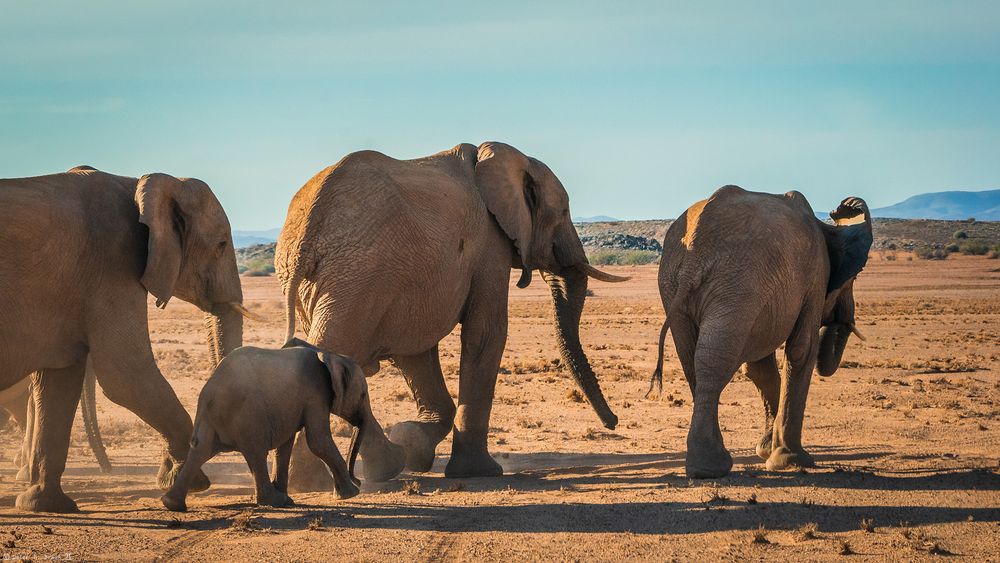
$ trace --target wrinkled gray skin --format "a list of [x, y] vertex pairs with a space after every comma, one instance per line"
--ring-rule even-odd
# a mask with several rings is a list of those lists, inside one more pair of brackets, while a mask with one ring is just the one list
[[[858, 198], [846, 198], [830, 216], [838, 223], [832, 226], [817, 219], [805, 198], [798, 192], [776, 195], [750, 192], [728, 185], [709, 198], [694, 205], [669, 228], [664, 241], [658, 282], [667, 318], [660, 335], [660, 355], [652, 382], [662, 380], [663, 342], [668, 329], [672, 332], [677, 353], [694, 398], [694, 412], [687, 440], [686, 475], [695, 478], [717, 478], [729, 473], [733, 460], [724, 445], [718, 422], [718, 404], [721, 392], [743, 362], [747, 364], [747, 374], [760, 391], [765, 407], [766, 432], [756, 449], [769, 470], [814, 466], [813, 458], [801, 446], [801, 433], [808, 390], [814, 367], [823, 375], [830, 375], [837, 369], [850, 333], [855, 332], [853, 281], [865, 265], [872, 240], [871, 221], [867, 205]], [[786, 370], [779, 374], [775, 351], [785, 343]]]
[[[19, 470], [16, 480], [27, 481], [29, 474], [27, 462], [28, 454], [35, 426], [34, 405], [29, 399], [32, 394], [30, 377], [9, 388], [0, 392], [0, 408], [6, 410], [24, 434], [22, 445], [18, 450], [13, 459], [14, 466]], [[103, 473], [111, 473], [111, 467], [100, 432], [96, 416], [96, 377], [91, 369], [88, 369], [80, 402], [80, 408], [89, 444]]]
[[[579, 341], [578, 327], [589, 276], [606, 281], [624, 281], [591, 268], [570, 218], [568, 194], [552, 171], [543, 163], [501, 143], [485, 143], [478, 147], [466, 143], [425, 158], [403, 161], [372, 151], [354, 153], [316, 175], [294, 196], [276, 249], [276, 269], [286, 295], [289, 337], [294, 333], [296, 311], [310, 342], [356, 359], [368, 375], [377, 372], [380, 360], [391, 359], [402, 372], [417, 402], [417, 419], [395, 425], [387, 442], [380, 426], [366, 427], [361, 448], [365, 479], [379, 481], [394, 477], [405, 465], [413, 471], [429, 471], [437, 445], [454, 430], [451, 457], [444, 473], [450, 477], [495, 476], [503, 471], [487, 450], [487, 436], [497, 374], [507, 337], [508, 286], [511, 268], [522, 269], [521, 288], [530, 283], [532, 270], [540, 270], [553, 295], [555, 328], [564, 360], [606, 427], [614, 428], [618, 421], [606, 402]], [[462, 324], [458, 409], [445, 386], [439, 361], [438, 344], [458, 324]], [[292, 486], [298, 490], [327, 490], [330, 485], [321, 466], [297, 445], [292, 465]]]
[[[74, 512], [77, 505], [61, 489], [72, 423], [80, 397], [88, 358], [107, 398], [135, 413], [164, 437], [166, 443], [157, 483], [167, 489], [188, 452], [192, 421], [154, 361], [148, 332], [147, 295], [151, 293], [162, 308], [173, 296], [193, 304], [206, 313], [208, 343], [215, 361], [242, 343], [242, 296], [228, 219], [208, 185], [198, 180], [153, 173], [140, 179], [111, 175], [84, 166], [64, 173], [38, 177], [0, 180], [0, 245], [6, 255], [0, 266], [0, 339], [0, 389], [7, 389], [35, 372], [32, 395], [38, 420], [28, 455], [30, 487], [15, 500], [23, 511]], [[206, 488], [209, 480], [199, 473], [196, 486]]]
[[[359, 448], [358, 433], [374, 421], [368, 397], [367, 383], [360, 367], [351, 359], [316, 348], [301, 340], [292, 339], [279, 351], [246, 346], [236, 350], [223, 360], [205, 385], [199, 398], [191, 451], [173, 486], [161, 499], [165, 507], [174, 511], [185, 511], [189, 483], [201, 466], [220, 452], [239, 451], [244, 456], [254, 477], [257, 504], [280, 507], [293, 505], [288, 493], [289, 462], [296, 433], [303, 428], [310, 451], [324, 461], [333, 477], [338, 498], [347, 499], [359, 493], [359, 482], [352, 473]], [[332, 412], [356, 427], [349, 454], [350, 463], [346, 465], [332, 438], [329, 419]], [[273, 480], [268, 474], [266, 462], [268, 451], [277, 449]]]

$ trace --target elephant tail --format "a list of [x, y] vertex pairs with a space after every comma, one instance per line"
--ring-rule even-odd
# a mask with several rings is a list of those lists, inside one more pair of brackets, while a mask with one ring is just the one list
[[103, 441], [97, 421], [96, 410], [96, 377], [92, 369], [88, 369], [84, 381], [83, 393], [80, 401], [82, 418], [84, 422], [87, 438], [90, 446], [100, 467], [101, 472], [106, 474], [111, 473], [112, 469]]
[[650, 379], [650, 385], [644, 397], [648, 399], [651, 396], [654, 386], [657, 388], [657, 396], [662, 395], [663, 382], [662, 384], [663, 372], [664, 348], [666, 335], [669, 329], [669, 317], [664, 320], [659, 336], [658, 347], [658, 355], [655, 369]]
[[298, 289], [302, 277], [297, 267], [293, 267], [290, 275], [285, 297], [286, 333], [284, 342], [287, 343], [294, 337], [296, 330], [296, 307], [298, 296]]

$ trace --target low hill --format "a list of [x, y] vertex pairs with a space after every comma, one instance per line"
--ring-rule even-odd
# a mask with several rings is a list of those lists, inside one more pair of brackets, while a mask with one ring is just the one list
[[909, 219], [961, 220], [971, 218], [990, 221], [1000, 220], [1000, 189], [984, 191], [950, 191], [920, 194], [909, 198], [897, 204], [871, 210], [874, 217]]

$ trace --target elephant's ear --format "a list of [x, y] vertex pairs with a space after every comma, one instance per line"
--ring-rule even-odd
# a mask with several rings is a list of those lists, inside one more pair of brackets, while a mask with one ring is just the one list
[[836, 290], [855, 277], [862, 271], [867, 261], [869, 251], [873, 241], [871, 217], [866, 203], [861, 198], [851, 197], [842, 201], [836, 210], [829, 214], [836, 223], [835, 227], [824, 224], [824, 229], [830, 261], [830, 276], [827, 289], [828, 294]]
[[529, 159], [521, 152], [508, 145], [495, 142], [488, 142], [481, 145], [478, 149], [475, 178], [478, 189], [487, 207], [505, 233], [514, 243], [523, 265], [528, 269], [532, 269], [536, 264], [530, 255], [533, 211], [537, 205], [538, 197], [535, 184], [529, 172], [530, 168]]
[[346, 392], [350, 375], [349, 365], [342, 356], [323, 350], [317, 350], [317, 356], [320, 361], [326, 368], [329, 374], [331, 389], [331, 404], [330, 408], [331, 412], [338, 414], [343, 413], [344, 404]]
[[156, 298], [157, 307], [165, 307], [172, 296], [181, 268], [185, 221], [178, 202], [182, 188], [180, 180], [165, 174], [148, 174], [139, 180], [135, 194], [135, 200], [139, 210], [139, 221], [148, 227], [149, 233], [146, 265], [140, 283]]

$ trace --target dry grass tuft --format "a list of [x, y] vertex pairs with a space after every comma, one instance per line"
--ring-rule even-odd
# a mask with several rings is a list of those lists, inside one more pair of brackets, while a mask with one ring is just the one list
[[310, 531], [325, 531], [325, 527], [322, 515], [319, 515], [310, 520], [306, 528]]
[[402, 492], [408, 495], [421, 495], [421, 486], [419, 482], [415, 480], [408, 480], [410, 481], [405, 481], [402, 488]]
[[806, 541], [816, 539], [818, 536], [818, 525], [815, 523], [808, 523], [797, 530], [796, 537], [798, 541]]
[[848, 540], [841, 540], [839, 546], [839, 554], [845, 556], [851, 555], [855, 553], [852, 548]]
[[761, 523], [757, 529], [752, 531], [751, 536], [750, 543], [755, 544], [769, 544], [772, 543], [768, 540], [767, 535], [768, 533], [763, 523]]
[[860, 528], [863, 532], [868, 533], [874, 533], [875, 529], [874, 520], [870, 518], [863, 518], [860, 522]]
[[571, 402], [580, 403], [584, 402], [584, 398], [581, 392], [577, 389], [571, 389], [566, 392], [565, 398]]

